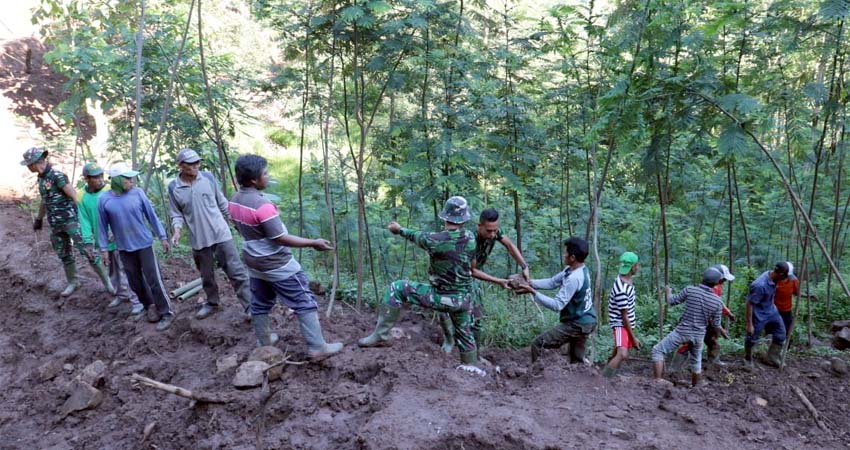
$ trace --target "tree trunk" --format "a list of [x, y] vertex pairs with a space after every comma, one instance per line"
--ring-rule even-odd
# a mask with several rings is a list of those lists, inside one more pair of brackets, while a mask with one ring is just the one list
[[145, 21], [145, 0], [139, 0], [140, 9], [138, 30], [135, 40], [136, 49], [135, 72], [135, 103], [134, 120], [131, 138], [131, 160], [133, 169], [138, 169], [137, 160], [138, 136], [142, 104], [142, 58], [144, 41]]

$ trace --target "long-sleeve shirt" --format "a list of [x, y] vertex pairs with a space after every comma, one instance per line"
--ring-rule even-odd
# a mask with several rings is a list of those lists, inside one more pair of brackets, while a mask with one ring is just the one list
[[554, 298], [538, 292], [534, 296], [535, 300], [542, 306], [554, 311], [560, 312], [560, 319], [561, 323], [572, 322], [583, 324], [593, 324], [597, 322], [596, 314], [593, 306], [589, 275], [588, 269], [584, 265], [574, 270], [568, 268], [552, 277], [547, 279], [537, 279], [531, 280], [531, 285], [536, 289], [550, 290], [555, 289], [559, 290]]
[[668, 296], [668, 305], [676, 305], [685, 302], [685, 309], [675, 330], [684, 336], [701, 340], [705, 334], [707, 325], [711, 324], [716, 327], [720, 327], [721, 323], [722, 303], [719, 297], [713, 292], [712, 288], [702, 285], [686, 287], [674, 296]]
[[121, 195], [118, 195], [111, 191], [101, 194], [98, 200], [98, 213], [99, 217], [98, 236], [98, 246], [101, 251], [107, 251], [108, 241], [108, 233], [111, 229], [118, 250], [128, 252], [135, 251], [152, 246], [153, 236], [148, 227], [148, 223], [161, 241], [167, 239], [166, 232], [153, 209], [151, 203], [143, 191], [138, 188], [133, 188]]
[[774, 303], [774, 298], [777, 285], [770, 277], [770, 271], [761, 274], [750, 286], [747, 299], [753, 306], [753, 315], [756, 322], [765, 322], [778, 316], [778, 310]]
[[429, 274], [429, 282], [436, 292], [442, 295], [466, 294], [471, 292], [472, 287], [471, 264], [476, 255], [476, 239], [473, 233], [465, 229], [449, 230], [444, 230], [437, 232], [425, 232], [402, 228], [399, 234], [428, 252], [430, 257]]
[[211, 173], [202, 170], [193, 182], [187, 183], [178, 176], [168, 184], [169, 212], [173, 228], [182, 228], [185, 224], [189, 232], [189, 241], [192, 248], [198, 250], [231, 240], [232, 236], [227, 220], [230, 216], [228, 201]]
[[[110, 190], [106, 185], [100, 190], [96, 192], [89, 192], [87, 188], [80, 189], [77, 194], [78, 204], [79, 223], [83, 242], [87, 245], [94, 245], [98, 232], [99, 217], [98, 210], [98, 200], [100, 195]], [[115, 250], [115, 246], [114, 242], [110, 242], [108, 246], [109, 251]]]

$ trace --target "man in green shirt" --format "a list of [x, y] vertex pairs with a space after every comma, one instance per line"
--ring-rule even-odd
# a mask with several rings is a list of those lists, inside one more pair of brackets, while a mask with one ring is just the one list
[[[86, 186], [78, 192], [78, 202], [80, 230], [86, 250], [94, 255], [95, 259], [100, 262], [100, 253], [95, 251], [94, 244], [98, 231], [98, 199], [101, 194], [109, 190], [105, 183], [103, 168], [96, 163], [88, 163], [83, 167], [82, 175], [86, 182]], [[144, 307], [129, 287], [128, 281], [115, 245], [114, 241], [110, 241], [108, 248], [108, 268], [109, 278], [112, 284], [116, 289], [116, 295], [108, 306], [112, 308], [119, 306], [123, 301], [129, 301], [132, 305], [131, 314], [136, 315], [144, 311]]]
[[477, 347], [471, 328], [470, 310], [472, 299], [472, 266], [475, 255], [475, 235], [462, 227], [470, 218], [469, 205], [463, 197], [455, 196], [448, 200], [439, 216], [444, 222], [444, 229], [439, 232], [423, 232], [403, 228], [396, 222], [390, 222], [388, 230], [413, 242], [428, 252], [430, 257], [429, 284], [397, 279], [386, 292], [378, 308], [378, 320], [373, 333], [357, 342], [360, 347], [390, 346], [393, 342], [389, 333], [399, 316], [402, 304], [406, 303], [450, 314], [462, 362], [471, 365], [477, 362]]
[[77, 271], [72, 250], [72, 244], [86, 258], [111, 294], [116, 293], [106, 270], [95, 257], [94, 252], [87, 252], [81, 235], [76, 206], [76, 193], [65, 174], [54, 169], [47, 161], [48, 152], [44, 149], [35, 147], [24, 152], [21, 164], [26, 166], [32, 172], [38, 174], [38, 186], [41, 202], [37, 216], [33, 224], [33, 229], [37, 231], [42, 228], [45, 214], [51, 230], [50, 239], [53, 248], [63, 263], [67, 284], [60, 296], [65, 297], [70, 296], [76, 289], [78, 284]]

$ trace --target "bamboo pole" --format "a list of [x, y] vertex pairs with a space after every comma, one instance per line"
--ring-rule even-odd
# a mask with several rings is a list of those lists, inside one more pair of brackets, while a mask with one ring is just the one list
[[181, 295], [187, 291], [197, 286], [200, 286], [203, 280], [199, 277], [171, 291], [170, 290], [170, 295], [173, 299]]
[[202, 287], [200, 284], [186, 291], [182, 294], [177, 297], [178, 300], [182, 302], [187, 300], [201, 291]]

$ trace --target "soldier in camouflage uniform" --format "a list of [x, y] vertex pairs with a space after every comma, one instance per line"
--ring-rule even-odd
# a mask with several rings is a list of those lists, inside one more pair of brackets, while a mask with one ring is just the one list
[[[480, 269], [486, 262], [496, 243], [501, 243], [521, 268], [523, 277], [526, 282], [530, 280], [530, 274], [528, 266], [521, 252], [508, 236], [504, 235], [499, 226], [499, 212], [493, 208], [488, 208], [481, 212], [476, 232], [476, 255], [472, 268], [472, 274], [474, 278], [490, 282], [498, 285], [505, 289], [509, 289], [509, 280], [492, 276]], [[483, 288], [478, 281], [473, 280], [473, 300], [471, 310], [471, 314], [473, 322], [472, 329], [476, 343], [480, 349], [482, 345], [482, 341], [480, 337], [482, 328], [483, 305], [482, 300]], [[450, 354], [454, 346], [453, 328], [450, 316], [445, 313], [441, 313], [440, 318], [443, 335], [442, 351]]]
[[108, 273], [94, 254], [86, 249], [81, 233], [77, 214], [76, 193], [65, 174], [54, 169], [46, 160], [48, 152], [41, 148], [31, 148], [24, 152], [21, 165], [25, 165], [32, 173], [38, 173], [38, 189], [42, 200], [37, 217], [32, 225], [35, 231], [42, 229], [45, 213], [51, 230], [50, 239], [53, 248], [62, 262], [68, 284], [60, 295], [66, 297], [74, 292], [78, 283], [76, 267], [72, 249], [72, 244], [86, 258], [111, 294], [115, 294], [115, 290], [109, 278]]
[[468, 204], [463, 197], [455, 196], [448, 200], [439, 216], [445, 223], [445, 230], [432, 233], [405, 229], [395, 222], [389, 223], [388, 230], [394, 234], [398, 234], [415, 243], [430, 254], [429, 278], [430, 284], [420, 283], [407, 280], [397, 280], [390, 285], [378, 308], [378, 319], [374, 333], [358, 341], [360, 347], [390, 346], [392, 342], [389, 331], [399, 317], [402, 302], [448, 313], [452, 320], [462, 362], [466, 364], [475, 364], [477, 360], [477, 347], [471, 328], [472, 323], [470, 312], [472, 297], [472, 266], [475, 255], [476, 240], [473, 233], [462, 228], [470, 217]]

